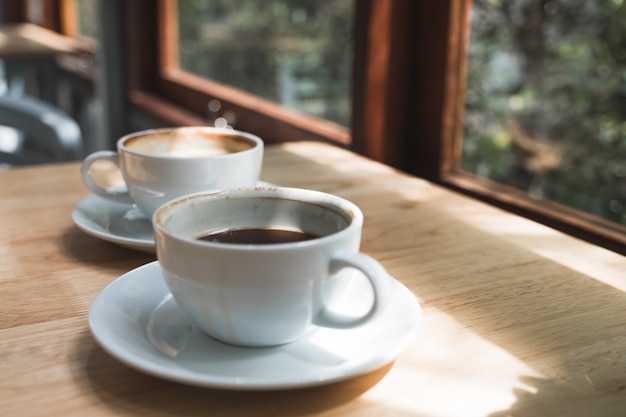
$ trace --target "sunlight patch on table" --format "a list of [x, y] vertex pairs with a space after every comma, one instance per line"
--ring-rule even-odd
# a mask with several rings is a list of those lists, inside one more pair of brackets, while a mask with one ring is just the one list
[[[380, 384], [364, 395], [364, 400], [381, 403], [398, 410], [397, 416], [409, 416], [450, 417], [462, 415], [468, 417], [482, 417], [512, 409], [520, 392], [529, 395], [537, 394], [537, 388], [524, 383], [523, 380], [543, 380], [542, 375], [521, 360], [467, 328], [450, 316], [435, 309], [427, 309], [425, 313], [425, 321], [417, 340], [411, 347], [416, 352], [399, 357], [390, 372]], [[429, 396], [420, 401], [421, 394]]]

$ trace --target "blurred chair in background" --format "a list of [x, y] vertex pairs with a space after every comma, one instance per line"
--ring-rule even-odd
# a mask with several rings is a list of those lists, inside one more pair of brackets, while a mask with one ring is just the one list
[[0, 96], [0, 125], [17, 130], [17, 134], [12, 136], [12, 143], [8, 145], [0, 143], [0, 154], [0, 164], [9, 165], [20, 165], [77, 160], [83, 157], [83, 144], [81, 131], [76, 121], [60, 109], [52, 105], [35, 98], [26, 96], [18, 98], [9, 96]]

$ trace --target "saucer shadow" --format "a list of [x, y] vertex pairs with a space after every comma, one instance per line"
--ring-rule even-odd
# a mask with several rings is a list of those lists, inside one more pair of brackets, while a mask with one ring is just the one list
[[134, 266], [156, 260], [156, 255], [151, 253], [141, 251], [121, 246], [92, 236], [84, 232], [77, 227], [73, 226], [66, 229], [61, 235], [59, 245], [62, 252], [82, 262], [96, 265], [108, 268], [113, 267], [118, 267], [117, 262], [125, 264], [131, 261]]
[[393, 362], [385, 365], [371, 372], [347, 380], [314, 387], [285, 390], [259, 391], [241, 391], [198, 387], [181, 384], [157, 378], [137, 371], [119, 362], [99, 347], [87, 330], [75, 347], [74, 358], [77, 365], [75, 376], [78, 384], [117, 414], [123, 414], [129, 410], [140, 415], [205, 416], [209, 409], [212, 415], [267, 415], [300, 416], [323, 412], [354, 400], [377, 384], [391, 369]]

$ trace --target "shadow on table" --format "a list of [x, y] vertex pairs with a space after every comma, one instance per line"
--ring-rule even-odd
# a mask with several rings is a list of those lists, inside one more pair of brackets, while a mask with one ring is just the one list
[[87, 391], [85, 395], [96, 395], [98, 400], [109, 407], [116, 414], [134, 413], [138, 415], [155, 416], [237, 415], [248, 416], [299, 416], [322, 412], [328, 409], [338, 407], [355, 399], [379, 382], [391, 368], [392, 364], [384, 366], [368, 374], [345, 381], [317, 387], [275, 391], [235, 391], [197, 387], [166, 381], [137, 371], [119, 362], [97, 346], [91, 335], [87, 331], [76, 346], [74, 362], [79, 366], [74, 373], [78, 385]]
[[[500, 347], [519, 359], [541, 376], [520, 376], [520, 384], [528, 387], [514, 390], [516, 400], [509, 409], [494, 414], [490, 417], [525, 417], [566, 415], [570, 417], [587, 416], [590, 409], [598, 416], [626, 416], [626, 293], [587, 274], [569, 268], [507, 241], [485, 239], [471, 264], [453, 267], [454, 274], [421, 274], [418, 283], [413, 287], [426, 305], [434, 306], [486, 340]], [[452, 223], [446, 230], [438, 228], [437, 233], [446, 233], [450, 237], [440, 241], [433, 250], [426, 249], [420, 254], [426, 259], [433, 255], [452, 261], [468, 249], [461, 236], [468, 232], [476, 238], [476, 232], [467, 223]], [[559, 245], [558, 240], [551, 243], [548, 235], [536, 237], [538, 245]], [[467, 277], [481, 277], [472, 281], [472, 285], [467, 285]], [[536, 267], [540, 261], [542, 268]]]
[[[626, 416], [626, 293], [594, 277], [549, 260], [531, 251], [504, 239], [489, 239], [486, 232], [477, 232], [471, 225], [457, 221], [451, 216], [447, 225], [431, 224], [429, 230], [420, 229], [425, 241], [418, 254], [424, 265], [418, 265], [418, 278], [413, 279], [410, 285], [426, 307], [436, 308], [484, 339], [505, 350], [541, 376], [520, 376], [519, 385], [527, 387], [514, 389], [515, 402], [507, 409], [488, 415], [492, 417], [526, 417], [549, 416], [587, 417], [592, 409], [597, 416]], [[538, 245], [555, 248], [561, 241], [551, 242], [550, 235], [536, 237]], [[476, 255], [465, 265], [454, 264], [455, 259], [468, 259], [463, 253], [473, 249]], [[468, 246], [463, 235], [473, 236], [476, 246]], [[410, 233], [417, 227], [406, 224], [400, 233]], [[419, 208], [424, 214], [424, 218], [436, 218], [428, 215], [429, 208]], [[410, 256], [405, 253], [394, 254], [392, 249], [388, 256]], [[386, 245], [378, 240], [372, 247]], [[386, 200], [394, 204], [391, 194]], [[449, 273], [444, 262], [450, 262]], [[402, 280], [402, 272], [396, 277]], [[391, 239], [387, 244], [393, 246]]]
[[65, 229], [60, 240], [60, 247], [62, 251], [81, 262], [109, 269], [117, 269], [128, 270], [156, 259], [156, 255], [154, 254], [123, 247], [107, 241], [102, 240], [87, 234], [75, 226]]

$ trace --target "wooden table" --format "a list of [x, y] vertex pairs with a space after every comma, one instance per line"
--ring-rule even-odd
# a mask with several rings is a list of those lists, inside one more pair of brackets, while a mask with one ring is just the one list
[[241, 392], [191, 387], [151, 377], [119, 363], [97, 345], [88, 330], [87, 315], [90, 303], [103, 287], [123, 273], [155, 259], [153, 255], [123, 248], [80, 232], [69, 216], [76, 203], [89, 194], [81, 182], [77, 163], [17, 169], [0, 173], [0, 414], [4, 416], [312, 416], [385, 416], [394, 417], [493, 416], [626, 416], [626, 258], [562, 234], [329, 145], [313, 143], [290, 143], [267, 148], [262, 179], [281, 185], [318, 189], [348, 198], [364, 209], [365, 221], [362, 250], [380, 260], [391, 274], [412, 290], [423, 306], [424, 318], [419, 336], [394, 362], [368, 374], [326, 386], [282, 392]]

